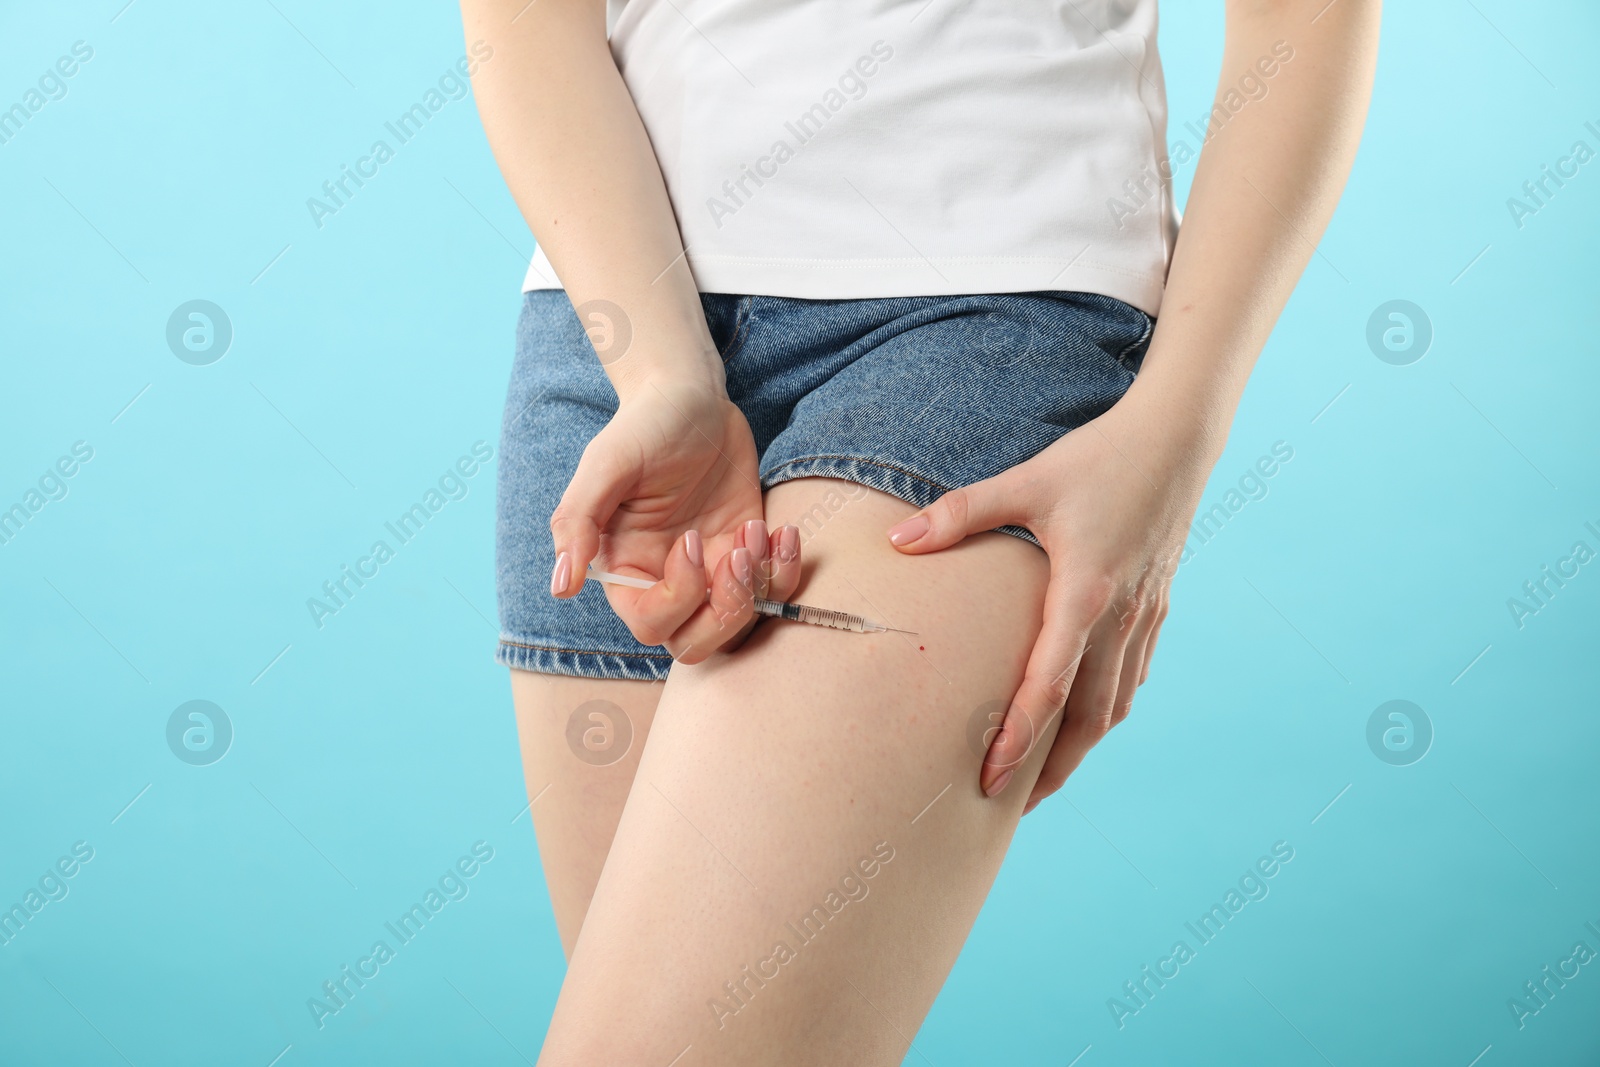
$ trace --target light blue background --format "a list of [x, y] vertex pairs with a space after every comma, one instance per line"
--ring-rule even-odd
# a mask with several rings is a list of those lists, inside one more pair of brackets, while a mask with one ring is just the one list
[[[8, 507], [80, 439], [95, 455], [0, 553], [0, 904], [10, 905], [80, 839], [95, 856], [0, 954], [0, 1062], [11, 1064], [519, 1063], [535, 1057], [563, 970], [528, 819], [504, 672], [492, 665], [492, 463], [321, 630], [304, 605], [479, 439], [495, 446], [522, 271], [533, 244], [490, 159], [471, 99], [452, 101], [320, 230], [304, 205], [464, 52], [453, 5], [106, 3], [7, 5], [0, 15], [0, 106], [10, 106], [78, 39], [95, 55], [0, 152], [5, 231], [1, 266], [0, 507]], [[1591, 563], [1519, 630], [1506, 602], [1581, 539], [1600, 550], [1595, 405], [1600, 161], [1590, 163], [1519, 230], [1505, 201], [1600, 122], [1593, 4], [1450, 0], [1389, 5], [1372, 116], [1347, 196], [1263, 357], [1210, 490], [1208, 506], [1279, 440], [1294, 459], [1181, 570], [1155, 673], [1131, 718], [1024, 828], [969, 944], [908, 1059], [916, 1063], [1137, 1064], [1580, 1064], [1600, 1059], [1600, 964], [1591, 964], [1519, 1031], [1506, 1002], [1600, 923], [1600, 719], [1596, 715], [1600, 563]], [[478, 840], [495, 852], [453, 903], [321, 1031], [305, 1003]], [[1106, 1004], [1278, 840], [1296, 856], [1226, 930], [1119, 1031]], [[1220, 63], [1220, 4], [1172, 3], [1162, 25], [1174, 123], [1206, 111]], [[200, 368], [176, 360], [163, 339], [168, 314], [195, 297], [221, 304], [236, 332], [225, 359]], [[226, 758], [205, 768], [179, 762], [164, 740], [168, 715], [191, 698], [221, 704], [236, 730]], [[1367, 748], [1367, 716], [1395, 697], [1425, 708], [1437, 735], [1420, 763], [1390, 767]], [[1368, 314], [1391, 298], [1423, 306], [1436, 334], [1420, 363], [1389, 366], [1365, 345]]]

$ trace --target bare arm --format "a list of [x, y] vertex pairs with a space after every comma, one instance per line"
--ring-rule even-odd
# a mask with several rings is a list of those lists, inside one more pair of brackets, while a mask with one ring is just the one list
[[621, 306], [631, 322], [634, 340], [626, 358], [607, 363], [606, 371], [624, 398], [651, 380], [686, 379], [723, 389], [722, 367], [713, 346], [657, 160], [632, 99], [613, 60], [605, 34], [605, 0], [461, 0], [466, 38], [485, 40], [495, 51], [472, 78], [481, 118], [502, 173], [527, 222], [556, 269], [575, 307], [600, 298]]
[[1149, 405], [1156, 425], [1170, 425], [1173, 443], [1184, 450], [1203, 442], [1207, 472], [1219, 456], [1249, 372], [1332, 216], [1352, 165], [1367, 111], [1376, 58], [1380, 8], [1379, 0], [1232, 0], [1227, 7], [1227, 36], [1217, 103], [1263, 58], [1285, 43], [1294, 53], [1270, 81], [1270, 94], [1234, 115], [1202, 150], [1169, 276], [1158, 326], [1130, 400]]
[[661, 581], [648, 592], [607, 586], [606, 598], [640, 642], [666, 646], [680, 662], [696, 662], [738, 641], [752, 623], [752, 597], [792, 592], [800, 571], [797, 532], [764, 528], [754, 439], [742, 413], [727, 397], [724, 373], [684, 251], [658, 161], [605, 37], [604, 0], [462, 0], [466, 36], [486, 41], [495, 51], [473, 78], [482, 120], [506, 182], [576, 309], [598, 299], [618, 305], [631, 328], [631, 347], [597, 353], [620, 399], [617, 411], [586, 449], [550, 521], [555, 557], [551, 595], [568, 598], [580, 592], [605, 535], [606, 568]]
[[1095, 743], [1127, 715], [1168, 611], [1168, 591], [1207, 478], [1220, 455], [1250, 370], [1329, 221], [1353, 161], [1369, 100], [1377, 49], [1380, 0], [1231, 0], [1227, 8], [1227, 40], [1218, 100], [1282, 40], [1295, 54], [1274, 76], [1268, 96], [1237, 110], [1203, 149], [1168, 279], [1162, 310], [1140, 375], [1114, 408], [1005, 474], [950, 493], [889, 533], [898, 549], [914, 553], [937, 551], [981, 531], [1016, 523], [1033, 530], [1051, 557], [1042, 633], [979, 778], [986, 793], [999, 794], [1034, 743], [1064, 710], [1066, 716], [1031, 795], [1033, 804], [1057, 789]]

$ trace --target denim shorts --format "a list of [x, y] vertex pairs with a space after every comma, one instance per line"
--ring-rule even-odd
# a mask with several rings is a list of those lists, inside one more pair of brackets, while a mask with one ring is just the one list
[[[1147, 347], [1154, 320], [1132, 306], [1102, 295], [1061, 292], [837, 300], [701, 294], [711, 336], [725, 364], [728, 396], [746, 415], [757, 447], [763, 489], [798, 478], [827, 477], [865, 485], [922, 508], [949, 490], [989, 478], [1035, 455], [1063, 435], [1109, 409], [1130, 386]], [[611, 609], [599, 584], [591, 582], [574, 598], [558, 601], [548, 593], [554, 553], [548, 522], [587, 444], [616, 411], [617, 397], [564, 290], [538, 290], [525, 293], [499, 451], [497, 516], [498, 662], [521, 670], [583, 677], [664, 680], [673, 659], [664, 648], [640, 644]], [[1025, 530], [1007, 527], [1006, 532], [1033, 539]]]

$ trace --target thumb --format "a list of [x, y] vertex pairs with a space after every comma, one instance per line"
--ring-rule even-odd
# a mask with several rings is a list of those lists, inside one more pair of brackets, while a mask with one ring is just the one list
[[637, 473], [597, 437], [584, 452], [573, 476], [550, 520], [556, 560], [551, 582], [551, 594], [558, 597], [574, 595], [582, 589], [586, 569], [599, 552], [600, 531], [610, 520], [633, 486]]
[[937, 551], [951, 546], [971, 535], [1021, 521], [1019, 498], [1010, 471], [962, 488], [953, 489], [921, 511], [888, 530], [889, 541], [901, 552], [916, 554]]

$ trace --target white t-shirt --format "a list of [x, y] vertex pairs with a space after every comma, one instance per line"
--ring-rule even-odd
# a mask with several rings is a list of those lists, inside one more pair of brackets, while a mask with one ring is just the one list
[[[612, 52], [652, 140], [699, 291], [822, 299], [1062, 290], [1101, 293], [1156, 314], [1177, 225], [1166, 161], [1164, 83], [1156, 46], [1156, 0], [627, 0], [619, 15], [613, 0]], [[523, 289], [555, 288], [556, 271], [539, 249]]]

